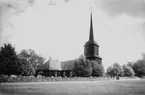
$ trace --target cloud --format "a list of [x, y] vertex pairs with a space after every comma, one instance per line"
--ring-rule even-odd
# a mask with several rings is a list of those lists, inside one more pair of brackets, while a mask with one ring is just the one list
[[70, 0], [49, 0], [49, 4], [47, 5], [53, 5], [51, 6], [56, 5], [62, 5], [70, 2]]
[[140, 29], [143, 40], [145, 41], [145, 22], [142, 23], [138, 26]]
[[[135, 61], [140, 58], [141, 54], [141, 52], [144, 52], [145, 44], [145, 20], [144, 15], [145, 17], [145, 2], [142, 0], [94, 0], [94, 2], [95, 2], [93, 7], [97, 9], [93, 11], [93, 14], [96, 14], [96, 16], [93, 15], [95, 19], [96, 22], [94, 23], [94, 29], [96, 28], [97, 31], [95, 32], [99, 35], [95, 38], [98, 38], [100, 42], [100, 54], [102, 55], [103, 61], [106, 67], [110, 65], [110, 63], [117, 62], [121, 63], [119, 64], [124, 64], [129, 61]], [[98, 11], [99, 9], [100, 11], [100, 12]], [[100, 13], [102, 12], [103, 14]], [[99, 33], [100, 30], [100, 35]]]
[[28, 0], [28, 3], [32, 5], [34, 4], [36, 0]]
[[33, 4], [34, 2], [34, 0], [0, 0], [0, 46], [4, 43], [8, 41], [6, 40], [10, 38], [9, 37], [14, 33], [10, 32], [12, 31], [12, 26], [11, 17], [14, 15], [18, 14], [22, 12], [25, 12], [29, 6]]
[[96, 5], [98, 6], [98, 5], [110, 14], [113, 15], [118, 15], [124, 13], [128, 14], [132, 16], [137, 16], [144, 17], [145, 15], [145, 1], [143, 0], [95, 0]]
[[69, 0], [63, 0], [67, 3], [71, 1]]
[[[118, 24], [118, 26], [115, 32], [120, 31], [120, 30], [128, 32], [131, 30], [127, 30], [129, 29], [132, 29], [137, 28], [131, 32], [133, 33], [133, 31], [135, 32], [139, 32], [143, 35], [141, 36], [145, 42], [145, 27], [144, 29], [145, 25], [145, 0], [94, 0], [96, 7], [101, 9], [104, 12], [111, 18], [108, 19], [114, 19], [115, 25], [114, 23], [113, 27], [117, 25]], [[124, 29], [127, 28], [129, 28], [126, 30], [121, 30]], [[123, 26], [124, 26], [124, 28], [120, 28]], [[122, 21], [120, 22], [118, 23], [118, 21]], [[117, 18], [115, 19], [113, 18]], [[120, 26], [119, 25], [120, 23]]]

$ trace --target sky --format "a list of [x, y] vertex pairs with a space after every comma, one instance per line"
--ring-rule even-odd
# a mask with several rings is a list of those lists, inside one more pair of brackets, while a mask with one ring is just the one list
[[[104, 66], [106, 68], [116, 62], [120, 64], [125, 64], [128, 62], [133, 62], [141, 58], [141, 53], [145, 51], [145, 7], [145, 0], [0, 0], [0, 46], [4, 43], [10, 42], [15, 47], [17, 52], [19, 52], [23, 49], [33, 49], [39, 54], [43, 56], [47, 59], [49, 59], [50, 55], [53, 59], [57, 59], [61, 61], [68, 60], [72, 60], [79, 57], [80, 55], [84, 53], [84, 44], [89, 40], [90, 18], [90, 12], [92, 11], [93, 17], [94, 37], [96, 41], [99, 45], [99, 55], [103, 58], [102, 63]], [[92, 10], [89, 9], [92, 5]]]

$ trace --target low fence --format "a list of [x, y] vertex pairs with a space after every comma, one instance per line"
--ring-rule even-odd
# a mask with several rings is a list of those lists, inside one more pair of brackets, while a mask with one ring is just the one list
[[[3, 82], [49, 82], [64, 81], [96, 81], [111, 80], [116, 80], [116, 78], [102, 77], [64, 77], [66, 78], [62, 77], [51, 77], [37, 76], [38, 77], [30, 76], [14, 76], [0, 75], [0, 80], [1, 84]], [[137, 77], [122, 77], [119, 79], [134, 79]]]

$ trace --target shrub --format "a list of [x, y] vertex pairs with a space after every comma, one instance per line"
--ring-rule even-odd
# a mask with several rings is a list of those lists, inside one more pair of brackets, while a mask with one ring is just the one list
[[82, 57], [76, 60], [75, 61], [74, 66], [72, 72], [73, 77], [74, 76], [81, 77], [90, 77], [92, 73], [91, 61], [90, 63], [90, 61], [85, 59], [85, 58]]
[[113, 67], [111, 66], [110, 65], [107, 69], [107, 73], [106, 71], [107, 76], [114, 77], [115, 76], [113, 72]]
[[104, 75], [104, 69], [102, 65], [103, 64], [98, 64], [98, 62], [96, 61], [91, 61], [92, 65], [92, 76], [99, 77]]
[[145, 60], [139, 60], [135, 62], [133, 66], [133, 70], [134, 70], [136, 76], [140, 77], [145, 76]]
[[0, 75], [0, 83], [3, 82], [7, 82], [9, 80], [9, 76], [7, 75], [2, 75], [4, 74]]
[[129, 77], [131, 77], [135, 75], [134, 71], [133, 70], [130, 66], [124, 65], [123, 64], [124, 76]]

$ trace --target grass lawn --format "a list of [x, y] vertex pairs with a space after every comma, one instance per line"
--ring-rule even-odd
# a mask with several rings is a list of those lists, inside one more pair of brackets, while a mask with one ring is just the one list
[[115, 80], [111, 81], [81, 81], [57, 82], [40, 82], [22, 83], [1, 83], [0, 86], [0, 95], [145, 95], [145, 80]]

